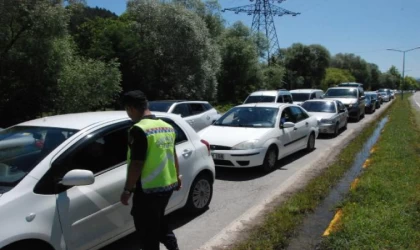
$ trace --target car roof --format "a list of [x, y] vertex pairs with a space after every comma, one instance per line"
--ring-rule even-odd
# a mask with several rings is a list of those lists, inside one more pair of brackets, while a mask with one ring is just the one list
[[287, 90], [259, 90], [261, 91], [256, 91], [250, 94], [250, 96], [258, 96], [263, 95], [272, 96], [276, 96], [280, 93], [289, 94], [291, 93]]
[[350, 87], [346, 87], [342, 86], [344, 87], [331, 87], [327, 89], [358, 89], [358, 87], [353, 86], [355, 87], [348, 86]]
[[244, 104], [236, 106], [237, 107], [255, 107], [272, 108], [279, 108], [287, 106], [296, 106], [298, 105], [294, 105], [286, 103], [273, 103], [269, 102], [265, 103], [263, 102], [259, 102], [261, 103], [252, 103]]
[[310, 99], [312, 100], [307, 100], [304, 102], [329, 102], [334, 101], [338, 101], [340, 100], [330, 99]]
[[295, 90], [291, 90], [290, 93], [310, 93], [320, 91], [324, 91], [320, 89], [293, 89]]
[[[17, 124], [19, 126], [29, 126], [52, 127], [71, 129], [80, 130], [93, 125], [110, 122], [119, 121], [130, 120], [125, 111], [99, 111], [97, 112], [89, 112], [81, 113], [65, 114], [61, 115], [51, 116], [40, 118]], [[162, 112], [153, 112], [151, 113], [159, 117], [166, 117], [174, 119], [174, 118], [179, 116]]]
[[153, 101], [149, 101], [149, 102], [156, 103], [204, 103], [204, 104], [209, 102], [205, 101], [201, 101], [187, 100], [186, 100], [157, 100]]

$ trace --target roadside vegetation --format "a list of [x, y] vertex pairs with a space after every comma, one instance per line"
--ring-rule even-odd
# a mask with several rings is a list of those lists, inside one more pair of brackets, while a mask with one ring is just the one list
[[[267, 214], [262, 223], [250, 230], [248, 237], [235, 245], [233, 249], [237, 250], [274, 249], [281, 249], [287, 247], [289, 241], [307, 214], [312, 212], [328, 194], [331, 187], [335, 185], [352, 165], [357, 153], [362, 149], [363, 145], [373, 132], [377, 124], [382, 119], [378, 118], [367, 125], [356, 138], [353, 139], [337, 157], [335, 162], [307, 184], [303, 189], [294, 194], [268, 214]], [[388, 109], [381, 114], [382, 118], [388, 113]]]
[[409, 98], [402, 100], [397, 100], [390, 112], [390, 118], [370, 158], [369, 164], [360, 177], [357, 185], [350, 193], [347, 199], [342, 205], [342, 217], [336, 225], [335, 230], [323, 242], [322, 249], [419, 249], [420, 243], [420, 113], [411, 108]]

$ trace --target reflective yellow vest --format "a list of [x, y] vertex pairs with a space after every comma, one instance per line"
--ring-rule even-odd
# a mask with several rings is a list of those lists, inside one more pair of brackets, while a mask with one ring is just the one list
[[[146, 135], [148, 143], [146, 158], [142, 172], [140, 181], [142, 186], [143, 192], [148, 193], [153, 193], [169, 191], [173, 190], [178, 185], [175, 164], [174, 151], [176, 134], [172, 126], [165, 122], [159, 119], [144, 119], [134, 125], [142, 129]], [[131, 150], [129, 146], [127, 156], [127, 163], [130, 164]]]

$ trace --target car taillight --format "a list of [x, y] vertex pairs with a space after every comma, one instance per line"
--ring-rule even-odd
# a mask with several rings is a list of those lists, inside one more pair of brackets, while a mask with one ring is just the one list
[[209, 157], [210, 155], [210, 144], [205, 140], [201, 139], [201, 142], [206, 145], [208, 152]]

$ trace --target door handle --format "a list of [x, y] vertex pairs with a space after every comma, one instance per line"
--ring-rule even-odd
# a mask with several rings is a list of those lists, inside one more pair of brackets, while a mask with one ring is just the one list
[[305, 123], [307, 127], [309, 124], [308, 122]]
[[182, 154], [184, 157], [188, 157], [192, 154], [192, 150], [190, 149], [185, 149]]
[[297, 130], [299, 128], [295, 127], [294, 126], [294, 130]]

